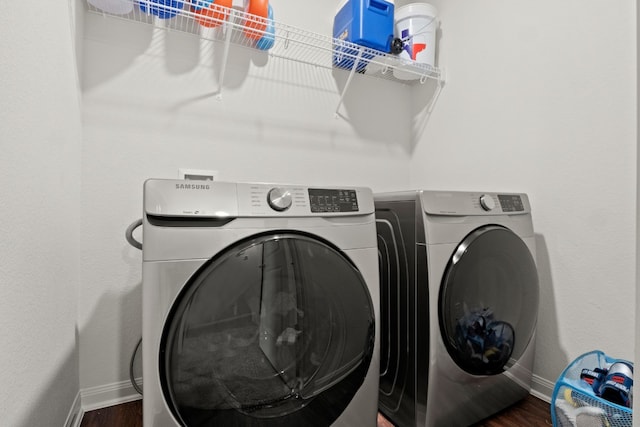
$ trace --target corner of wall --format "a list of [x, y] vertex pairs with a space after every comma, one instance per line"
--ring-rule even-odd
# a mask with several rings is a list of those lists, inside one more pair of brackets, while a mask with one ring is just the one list
[[[84, 389], [80, 390], [82, 411], [86, 412], [107, 407], [130, 402], [141, 399], [141, 395], [137, 393], [130, 381], [122, 381], [118, 382]], [[136, 379], [140, 384], [141, 379]]]
[[532, 379], [532, 385], [531, 394], [536, 397], [549, 403], [551, 402], [554, 387], [554, 383], [548, 380], [538, 376], [534, 375]]
[[84, 413], [82, 409], [81, 402], [81, 395], [79, 390], [77, 393], [66, 420], [63, 427], [78, 427], [81, 425], [82, 417]]

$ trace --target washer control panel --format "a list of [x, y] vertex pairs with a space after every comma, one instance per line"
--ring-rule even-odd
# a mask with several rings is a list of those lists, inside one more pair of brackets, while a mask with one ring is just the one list
[[359, 215], [373, 212], [374, 208], [371, 190], [363, 187], [337, 187], [331, 188], [307, 187], [291, 185], [285, 185], [262, 183], [237, 183], [237, 196], [239, 216], [270, 216], [274, 215], [287, 217], [302, 216], [336, 216]]
[[183, 180], [149, 179], [144, 183], [144, 210], [147, 215], [162, 217], [184, 218], [188, 217], [211, 218], [264, 217], [335, 217], [373, 214], [375, 210], [372, 191], [367, 187], [312, 187], [271, 183], [246, 183], [210, 182]]
[[308, 189], [311, 212], [314, 213], [337, 212], [358, 212], [358, 198], [355, 190], [349, 189]]
[[[311, 213], [334, 213], [355, 212], [359, 211], [357, 194], [356, 190], [350, 189], [315, 189], [307, 189], [308, 199], [308, 204]], [[266, 197], [268, 205], [274, 210], [278, 212], [283, 212], [287, 210], [292, 206], [295, 189], [289, 189], [281, 187], [274, 187], [269, 190]], [[307, 205], [305, 197], [303, 204]], [[304, 200], [298, 197], [299, 202]], [[298, 189], [297, 193], [301, 193]]]

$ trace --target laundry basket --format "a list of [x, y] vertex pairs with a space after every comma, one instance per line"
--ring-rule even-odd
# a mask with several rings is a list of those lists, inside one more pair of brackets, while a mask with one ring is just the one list
[[614, 363], [621, 362], [632, 366], [631, 362], [611, 358], [601, 351], [597, 350], [584, 354], [573, 361], [562, 373], [556, 383], [552, 396], [551, 409], [553, 427], [568, 427], [572, 426], [579, 427], [601, 426], [620, 427], [632, 427], [632, 409], [628, 407], [606, 400], [598, 396], [594, 390], [594, 386], [588, 382], [593, 380], [584, 375], [590, 373], [607, 372]]

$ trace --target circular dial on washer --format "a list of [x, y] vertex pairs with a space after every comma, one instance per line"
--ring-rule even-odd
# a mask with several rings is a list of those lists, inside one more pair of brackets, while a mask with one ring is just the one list
[[486, 211], [490, 211], [494, 209], [495, 207], [495, 202], [493, 198], [489, 195], [484, 194], [480, 198], [480, 203], [482, 208]]
[[292, 204], [292, 197], [290, 191], [286, 189], [276, 187], [270, 190], [267, 196], [267, 200], [270, 207], [275, 210], [280, 212], [286, 210], [290, 208]]

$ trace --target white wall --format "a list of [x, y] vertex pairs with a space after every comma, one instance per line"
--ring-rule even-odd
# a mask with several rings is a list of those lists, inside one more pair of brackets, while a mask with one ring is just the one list
[[[266, 57], [256, 50], [232, 49], [221, 100], [216, 99], [223, 47], [184, 33], [154, 31], [151, 26], [105, 18], [89, 12], [85, 21], [83, 99], [85, 141], [82, 160], [83, 206], [82, 240], [83, 250], [79, 313], [81, 388], [88, 389], [127, 380], [129, 359], [141, 332], [141, 253], [127, 244], [124, 237], [126, 226], [141, 216], [142, 184], [147, 177], [176, 178], [179, 167], [218, 170], [221, 180], [288, 182], [318, 185], [364, 185], [383, 190], [409, 184], [410, 123], [409, 87], [356, 75], [341, 111], [348, 119], [334, 119], [334, 112], [346, 74]], [[331, 34], [333, 17], [338, 1], [308, 3], [272, 0], [276, 20], [318, 33]]]
[[448, 81], [423, 133], [416, 134], [411, 163], [411, 184], [415, 187], [443, 189], [528, 192], [532, 204], [541, 290], [535, 375], [538, 390], [546, 393], [566, 365], [582, 353], [598, 348], [613, 356], [634, 359], [636, 182], [637, 143], [636, 88], [636, 17], [634, 1], [538, 1], [534, 2], [434, 0], [442, 18], [439, 64], [447, 69]]
[[76, 79], [70, 12], [64, 2], [45, 2], [34, 8], [26, 2], [16, 2], [0, 18], [0, 50], [4, 59], [0, 62], [0, 148], [0, 180], [3, 184], [0, 191], [0, 282], [3, 286], [0, 301], [0, 339], [2, 346], [0, 353], [0, 411], [3, 425], [20, 427], [62, 426], [79, 390], [78, 351], [76, 328], [79, 276], [80, 156], [81, 133], [78, 84]]

